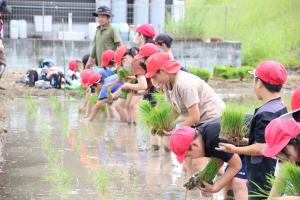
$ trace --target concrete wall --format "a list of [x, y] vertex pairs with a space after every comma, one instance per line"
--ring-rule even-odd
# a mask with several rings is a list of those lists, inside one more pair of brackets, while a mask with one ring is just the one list
[[[210, 70], [212, 70], [215, 65], [231, 65], [237, 67], [241, 65], [241, 43], [213, 43], [191, 42], [185, 42], [175, 41], [173, 44], [173, 51], [174, 55], [183, 66], [191, 66], [203, 68]], [[64, 66], [64, 55], [63, 42], [59, 40], [48, 40], [26, 39], [20, 39], [16, 40], [10, 39], [4, 39], [4, 43], [8, 62], [8, 70], [25, 69], [36, 67], [39, 59], [46, 58], [53, 59], [57, 66]], [[93, 43], [89, 41], [66, 41], [65, 59], [66, 63], [71, 58], [76, 58], [80, 59], [84, 55], [90, 52]]]

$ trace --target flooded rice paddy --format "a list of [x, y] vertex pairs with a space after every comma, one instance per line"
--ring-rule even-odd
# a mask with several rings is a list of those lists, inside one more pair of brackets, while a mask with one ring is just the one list
[[[186, 191], [182, 186], [188, 177], [182, 175], [182, 167], [178, 164], [174, 155], [161, 151], [154, 152], [150, 148], [148, 131], [142, 127], [130, 126], [126, 123], [122, 123], [115, 119], [108, 119], [101, 115], [92, 123], [86, 123], [78, 112], [79, 100], [68, 97], [50, 98], [32, 98], [15, 98], [9, 102], [7, 109], [9, 113], [9, 135], [7, 139], [5, 154], [6, 163], [4, 173], [0, 178], [0, 199], [6, 200], [17, 199], [76, 199], [92, 200], [96, 199], [111, 200], [161, 200], [184, 200]], [[199, 196], [199, 191], [190, 191], [187, 196], [187, 200], [202, 199], [222, 199], [220, 193], [208, 198]]]

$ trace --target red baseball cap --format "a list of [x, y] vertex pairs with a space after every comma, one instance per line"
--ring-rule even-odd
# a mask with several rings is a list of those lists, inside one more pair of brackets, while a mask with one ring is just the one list
[[81, 79], [82, 86], [85, 87], [88, 85], [90, 76], [94, 73], [93, 72], [91, 69], [86, 69], [82, 71], [80, 75]]
[[179, 163], [183, 163], [183, 161], [189, 148], [191, 144], [194, 139], [195, 135], [195, 129], [194, 129], [190, 127], [186, 126], [177, 129], [174, 131], [170, 138], [170, 148], [172, 151], [176, 156], [177, 160]]
[[99, 82], [102, 77], [103, 76], [99, 73], [93, 73], [89, 78], [89, 83], [88, 81], [89, 86], [90, 86], [98, 82]]
[[155, 30], [152, 25], [148, 24], [142, 24], [144, 25], [137, 26], [135, 30], [135, 31], [140, 33], [145, 36], [152, 38], [154, 38], [156, 34], [155, 31]]
[[69, 70], [74, 71], [76, 71], [78, 66], [77, 61], [76, 59], [71, 59], [69, 62]]
[[253, 73], [260, 79], [267, 83], [268, 83], [272, 85], [282, 85], [286, 82], [287, 76], [287, 71], [284, 65], [278, 62], [271, 60], [266, 60], [268, 61], [264, 61], [258, 65]]
[[104, 51], [102, 54], [102, 60], [101, 67], [105, 67], [108, 66], [110, 61], [114, 59], [114, 51], [113, 51], [109, 49], [109, 50]]
[[265, 133], [266, 146], [262, 149], [262, 154], [267, 157], [273, 157], [280, 153], [289, 142], [290, 140], [294, 138], [300, 134], [300, 123], [296, 122], [293, 118], [288, 119], [284, 119], [278, 118], [273, 120], [266, 126]]
[[114, 59], [117, 65], [120, 66], [122, 65], [122, 59], [126, 53], [127, 49], [128, 48], [124, 45], [119, 47], [118, 47], [115, 52], [114, 57]]
[[146, 77], [149, 78], [153, 77], [157, 72], [160, 69], [162, 69], [168, 73], [173, 74], [177, 73], [181, 68], [180, 64], [170, 58], [169, 54], [164, 52], [159, 52], [161, 53], [157, 53], [149, 57], [146, 62], [147, 72]]
[[135, 58], [138, 59], [151, 56], [152, 55], [156, 53], [160, 52], [159, 48], [155, 45], [151, 43], [146, 43], [148, 44], [143, 45], [140, 49], [139, 53], [137, 54]]
[[288, 113], [281, 116], [280, 118], [293, 118], [293, 114], [300, 111], [300, 87], [297, 88], [297, 89], [293, 91], [290, 102], [291, 104], [291, 112]]

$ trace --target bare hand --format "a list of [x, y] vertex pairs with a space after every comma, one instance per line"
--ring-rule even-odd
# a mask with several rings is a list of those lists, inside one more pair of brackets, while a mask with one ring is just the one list
[[164, 135], [167, 136], [171, 136], [172, 135], [172, 131], [169, 131], [163, 130]]
[[236, 146], [235, 146], [231, 144], [223, 143], [219, 143], [219, 149], [218, 147], [214, 148], [219, 151], [223, 151], [229, 153], [236, 153]]

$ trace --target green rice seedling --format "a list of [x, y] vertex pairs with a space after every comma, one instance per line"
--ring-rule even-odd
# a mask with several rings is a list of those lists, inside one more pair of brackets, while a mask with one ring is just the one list
[[37, 109], [37, 104], [35, 100], [33, 100], [32, 96], [27, 96], [26, 99], [26, 103], [27, 109], [30, 115], [33, 117], [36, 115]]
[[[273, 175], [267, 174], [269, 175], [266, 175], [267, 184], [266, 188], [263, 188], [259, 185], [254, 182], [251, 183], [254, 184], [256, 186], [257, 190], [258, 191], [250, 191], [250, 193], [249, 197], [256, 198], [268, 199], [272, 185], [274, 185], [275, 177]], [[267, 187], [267, 191], [266, 189]]]
[[242, 81], [247, 77], [251, 77], [251, 74], [248, 72], [254, 70], [254, 67], [248, 66], [243, 66], [241, 67], [236, 69], [239, 77], [240, 79], [240, 81]]
[[97, 103], [98, 99], [97, 95], [93, 95], [89, 97], [89, 103], [93, 105], [95, 105]]
[[86, 89], [84, 88], [79, 88], [81, 89], [76, 89], [76, 92], [79, 97], [84, 97], [86, 94]]
[[300, 194], [300, 167], [292, 163], [288, 162], [287, 162], [283, 164], [283, 165], [279, 175], [278, 178], [275, 179], [275, 188], [276, 186], [278, 192], [282, 195], [295, 196], [299, 196]]
[[153, 93], [152, 96], [155, 101], [159, 104], [159, 103], [164, 102], [166, 101], [165, 96], [165, 94], [157, 92], [155, 93]]
[[61, 112], [62, 111], [62, 107], [60, 102], [58, 100], [56, 96], [51, 96], [51, 99], [50, 97], [52, 108], [53, 108], [55, 112]]
[[150, 114], [153, 108], [150, 102], [146, 100], [142, 100], [141, 102], [140, 100], [139, 107], [139, 120], [140, 120], [142, 124], [149, 126], [149, 120]]
[[151, 133], [155, 135], [156, 134], [162, 136], [164, 135], [163, 131], [169, 131], [173, 129], [174, 124], [173, 124], [176, 118], [176, 116], [173, 111], [171, 103], [167, 102], [163, 102], [158, 104], [152, 109], [152, 110], [147, 118], [148, 122], [147, 120], [148, 125], [151, 129]]
[[130, 77], [131, 71], [130, 70], [122, 69], [121, 69], [117, 71], [118, 76], [121, 81], [125, 81], [126, 80], [129, 75]]
[[243, 140], [244, 138], [248, 132], [248, 128], [246, 125], [243, 109], [240, 107], [227, 106], [227, 107], [221, 118], [221, 132], [220, 137], [223, 138], [229, 142], [237, 145], [240, 144], [242, 145], [247, 143]]
[[97, 171], [93, 173], [93, 180], [94, 184], [99, 191], [99, 192], [103, 194], [106, 193], [106, 192], [108, 188], [108, 178], [106, 170], [102, 169], [98, 169]]
[[208, 81], [211, 77], [212, 75], [208, 70], [196, 68], [194, 67], [190, 67], [189, 66], [188, 71], [191, 73], [197, 76], [203, 80], [207, 82], [208, 82]]
[[188, 181], [188, 182], [184, 184], [184, 186], [187, 190], [191, 190], [197, 187], [199, 188], [204, 186], [203, 183], [204, 182], [211, 184], [213, 184], [213, 180], [214, 180], [218, 172], [219, 168], [218, 163], [215, 159], [211, 159], [203, 170], [194, 174]]

